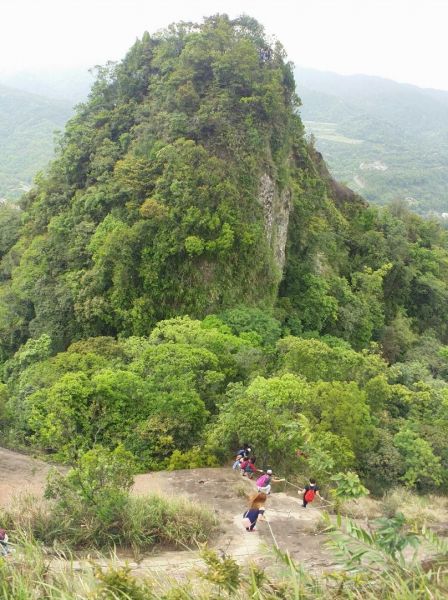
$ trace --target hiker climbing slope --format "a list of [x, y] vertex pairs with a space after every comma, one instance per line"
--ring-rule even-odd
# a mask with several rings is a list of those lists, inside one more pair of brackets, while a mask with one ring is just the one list
[[4, 556], [9, 554], [10, 550], [8, 542], [8, 536], [6, 530], [2, 528], [0, 528], [0, 556]]
[[256, 482], [257, 490], [266, 494], [269, 495], [271, 491], [271, 484], [286, 481], [283, 479], [273, 477], [272, 470], [268, 469], [265, 474], [259, 477]]
[[259, 517], [263, 517], [265, 510], [265, 504], [267, 499], [267, 495], [263, 492], [259, 493], [252, 497], [249, 505], [249, 509], [243, 514], [243, 524], [248, 532], [254, 531], [256, 525]]
[[243, 447], [238, 450], [235, 460], [232, 467], [235, 470], [239, 470], [241, 466], [241, 463], [247, 461], [249, 457], [251, 452], [251, 448], [248, 444], [244, 444]]
[[325, 500], [320, 494], [317, 484], [316, 479], [310, 478], [309, 482], [303, 490], [299, 490], [297, 494], [303, 494], [303, 503], [302, 505], [305, 509], [309, 503], [313, 502], [315, 496], [318, 496], [321, 500]]
[[256, 457], [251, 457], [243, 464], [245, 464], [244, 469], [241, 465], [242, 470], [243, 468], [243, 472], [242, 474], [250, 479], [252, 479], [257, 470], [255, 466]]

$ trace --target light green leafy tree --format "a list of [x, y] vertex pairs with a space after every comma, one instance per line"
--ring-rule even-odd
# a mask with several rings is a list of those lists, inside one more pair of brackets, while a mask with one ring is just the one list
[[394, 444], [400, 453], [404, 461], [405, 470], [401, 478], [406, 485], [411, 487], [424, 485], [429, 483], [440, 484], [442, 480], [442, 470], [440, 461], [440, 457], [435, 455], [429, 443], [408, 427], [404, 427], [394, 436]]
[[361, 483], [357, 473], [350, 471], [343, 473], [338, 473], [330, 478], [331, 480], [336, 483], [336, 487], [331, 491], [334, 497], [340, 500], [355, 500], [368, 494], [369, 494], [369, 490]]
[[372, 435], [374, 431], [374, 427], [365, 394], [354, 382], [322, 382], [315, 385], [312, 391], [313, 395], [305, 411], [317, 432], [328, 432], [344, 438], [349, 442], [350, 450], [360, 459], [363, 454], [369, 451], [373, 444]]
[[[208, 444], [219, 453], [230, 453], [244, 440], [248, 440], [254, 447], [261, 464], [259, 468], [271, 465], [280, 473], [293, 473], [305, 468], [310, 474], [323, 478], [334, 472], [335, 465], [344, 466], [353, 462], [354, 456], [350, 443], [347, 439], [338, 440], [338, 435], [319, 429], [314, 418], [307, 418], [316, 393], [315, 386], [292, 374], [286, 374], [270, 378], [258, 377], [245, 389], [239, 385], [229, 391], [227, 403], [223, 405], [216, 423], [211, 427], [208, 437]], [[307, 457], [305, 463], [297, 458], [296, 452], [299, 448]]]
[[279, 365], [281, 370], [286, 370], [304, 376], [311, 381], [333, 381], [337, 380], [346, 381], [356, 381], [363, 382], [375, 375], [384, 372], [386, 368], [384, 361], [379, 356], [366, 352], [357, 352], [348, 347], [341, 345], [335, 345], [331, 346], [323, 340], [312, 338], [305, 338], [288, 336], [279, 340], [277, 346], [280, 357]]
[[[50, 471], [44, 496], [55, 501], [54, 509], [54, 520], [62, 519], [67, 523], [67, 527], [79, 528], [84, 523], [89, 523], [89, 533], [97, 531], [97, 535], [107, 537], [103, 532], [119, 527], [128, 500], [129, 492], [134, 480], [135, 464], [132, 455], [121, 446], [111, 451], [100, 446], [96, 446], [80, 456], [74, 467], [65, 476], [56, 470]], [[82, 545], [82, 531], [79, 536]]]

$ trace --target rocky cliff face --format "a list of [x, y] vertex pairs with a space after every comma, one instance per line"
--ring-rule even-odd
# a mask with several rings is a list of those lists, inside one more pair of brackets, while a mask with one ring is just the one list
[[272, 178], [265, 172], [260, 179], [258, 201], [263, 208], [266, 237], [273, 255], [274, 261], [280, 272], [282, 272], [285, 264], [286, 250], [286, 245], [288, 233], [288, 227], [291, 208], [291, 193], [289, 189], [279, 191], [278, 187]]

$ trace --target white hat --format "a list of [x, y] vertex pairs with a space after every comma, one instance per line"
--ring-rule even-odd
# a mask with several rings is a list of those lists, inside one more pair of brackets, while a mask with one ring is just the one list
[[249, 446], [247, 449], [248, 452], [251, 452], [251, 448]]
[[267, 472], [268, 475], [272, 475], [272, 470], [270, 469], [268, 469]]

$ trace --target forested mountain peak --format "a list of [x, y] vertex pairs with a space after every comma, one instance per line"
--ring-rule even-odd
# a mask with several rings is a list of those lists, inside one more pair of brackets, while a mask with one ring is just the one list
[[144, 33], [120, 64], [101, 67], [88, 100], [80, 106], [61, 136], [56, 159], [21, 201], [21, 211], [0, 206], [0, 342], [3, 382], [0, 386], [0, 426], [14, 442], [57, 453], [57, 459], [70, 462], [99, 445], [110, 450], [129, 451], [143, 469], [208, 465], [224, 460], [244, 441], [251, 440], [265, 463], [287, 472], [307, 472], [327, 482], [340, 471], [354, 468], [378, 489], [397, 479], [411, 486], [447, 486], [448, 464], [445, 435], [448, 419], [448, 255], [446, 234], [436, 222], [415, 216], [398, 203], [385, 210], [372, 207], [348, 188], [332, 180], [322, 157], [304, 135], [292, 71], [279, 44], [270, 44], [256, 20], [217, 15], [199, 25], [179, 23], [154, 36]]
[[[28, 279], [30, 266], [43, 288], [22, 283], [19, 296], [26, 296], [19, 319], [20, 327], [8, 336], [13, 341], [48, 330], [59, 347], [79, 335], [126, 332], [143, 334], [157, 319], [185, 312], [198, 316], [240, 302], [273, 306], [282, 274], [290, 208], [300, 192], [292, 174], [309, 162], [299, 117], [291, 68], [285, 61], [280, 45], [269, 46], [259, 25], [249, 18], [230, 19], [222, 15], [206, 19], [202, 25], [178, 24], [153, 37], [145, 33], [120, 64], [101, 68], [89, 98], [66, 127], [55, 163], [22, 203], [27, 217], [9, 276]], [[48, 298], [56, 300], [49, 307]]]
[[[54, 349], [64, 349], [72, 340], [95, 335], [146, 335], [158, 320], [186, 313], [198, 318], [241, 304], [275, 311], [291, 333], [309, 331], [343, 337], [359, 349], [382, 337], [385, 327], [403, 313], [409, 328], [418, 329], [430, 326], [445, 336], [444, 310], [437, 312], [427, 306], [439, 294], [445, 294], [445, 283], [434, 292], [424, 259], [420, 268], [424, 276], [406, 270], [412, 253], [430, 252], [438, 277], [444, 258], [431, 250], [434, 244], [446, 245], [443, 234], [435, 224], [426, 224], [407, 214], [402, 221], [393, 212], [377, 213], [350, 190], [332, 180], [321, 157], [304, 137], [291, 65], [287, 63], [281, 45], [269, 43], [260, 25], [248, 16], [232, 20], [223, 14], [205, 19], [201, 25], [179, 23], [154, 36], [144, 33], [121, 63], [101, 67], [89, 97], [67, 125], [59, 144], [58, 157], [22, 201], [23, 224], [2, 248], [2, 310], [0, 325], [5, 358], [30, 336], [50, 335]], [[418, 292], [419, 302], [410, 301]]]

